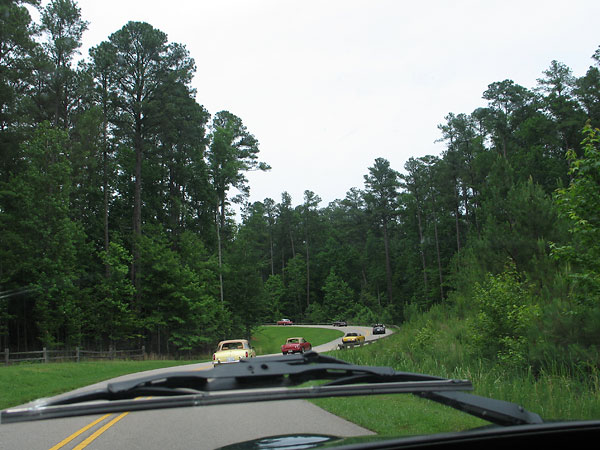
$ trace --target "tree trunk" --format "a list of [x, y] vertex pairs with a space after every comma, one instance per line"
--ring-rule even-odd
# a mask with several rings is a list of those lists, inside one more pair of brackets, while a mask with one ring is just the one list
[[220, 297], [222, 303], [224, 300], [223, 284], [222, 269], [222, 246], [221, 241], [220, 224], [217, 218], [216, 225], [217, 236], [218, 250], [218, 255], [219, 273], [220, 293]]
[[136, 115], [135, 124], [135, 170], [134, 168], [135, 178], [133, 232], [134, 236], [133, 251], [133, 272], [132, 276], [134, 285], [136, 290], [136, 298], [138, 304], [141, 297], [140, 262], [139, 239], [141, 235], [141, 226], [142, 222], [141, 215], [141, 210], [142, 156], [142, 146], [141, 115], [138, 111]]
[[467, 231], [471, 230], [470, 229], [470, 215], [468, 199], [468, 188], [463, 182], [462, 188], [463, 202], [465, 210], [465, 222], [467, 226]]
[[310, 304], [310, 266], [309, 247], [308, 234], [306, 237], [306, 307], [308, 308]]
[[455, 203], [455, 225], [456, 235], [457, 251], [460, 251], [461, 247], [460, 242], [460, 236], [459, 215], [459, 204], [460, 200], [457, 193], [456, 192]]
[[281, 273], [282, 281], [285, 285], [285, 254], [284, 247], [282, 244], [281, 253]]
[[[104, 97], [103, 102], [103, 149], [102, 157], [103, 159], [103, 194], [104, 224], [103, 222], [104, 230], [104, 250], [108, 255], [109, 247], [109, 210], [108, 173], [108, 111], [107, 102]], [[105, 275], [107, 279], [110, 275], [110, 267], [107, 261], [105, 264]], [[104, 91], [105, 93], [107, 89], [105, 84], [103, 85]]]
[[389, 246], [389, 241], [387, 224], [387, 220], [384, 220], [383, 225], [384, 242], [385, 252], [386, 279], [388, 300], [389, 304], [393, 304], [392, 285], [392, 281], [391, 268]]
[[292, 258], [294, 258], [296, 254], [295, 255], [295, 250], [291, 229], [289, 231], [289, 235], [291, 246], [292, 254]]
[[443, 285], [443, 279], [441, 261], [439, 246], [439, 243], [437, 227], [437, 219], [434, 211], [434, 218], [433, 216], [434, 226], [434, 231], [436, 250], [438, 269], [440, 288], [440, 300], [443, 300], [444, 296]]
[[273, 241], [273, 235], [271, 229], [269, 231], [269, 236], [270, 254], [270, 258], [271, 274], [273, 277], [274, 273], [274, 260]]
[[426, 263], [423, 234], [420, 207], [417, 203], [417, 219], [418, 229], [420, 244], [420, 250], [422, 263], [424, 283], [424, 290], [426, 294], [428, 291], [428, 284]]

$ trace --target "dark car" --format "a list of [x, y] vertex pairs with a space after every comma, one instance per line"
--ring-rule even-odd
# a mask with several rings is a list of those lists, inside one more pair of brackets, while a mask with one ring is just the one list
[[331, 324], [334, 326], [344, 327], [347, 326], [347, 322], [345, 321], [337, 320], [339, 321], [335, 321]]
[[372, 333], [375, 334], [385, 334], [386, 332], [386, 330], [385, 325], [381, 324], [374, 324], [373, 327]]

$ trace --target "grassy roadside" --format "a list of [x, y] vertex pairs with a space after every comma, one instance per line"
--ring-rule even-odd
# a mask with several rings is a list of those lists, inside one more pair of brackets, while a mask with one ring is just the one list
[[193, 362], [149, 360], [150, 361], [118, 361], [84, 362], [77, 363], [71, 362], [42, 364], [44, 363], [22, 364], [0, 367], [0, 409], [20, 405], [39, 398], [48, 397], [123, 375], [143, 371], [192, 363]]
[[[465, 324], [441, 311], [434, 312], [405, 324], [393, 335], [368, 346], [351, 350], [328, 352], [333, 356], [356, 364], [390, 366], [397, 370], [426, 373], [453, 378], [467, 378], [473, 382], [476, 394], [514, 402], [542, 416], [545, 420], [566, 419], [596, 419], [600, 417], [600, 379], [596, 376], [574, 379], [558, 372], [549, 374], [514, 373], [472, 358], [461, 344], [464, 340]], [[339, 416], [382, 435], [414, 435], [466, 429], [481, 426], [488, 423], [449, 408], [408, 395], [399, 394], [365, 397], [318, 399], [315, 404]], [[124, 374], [190, 363], [178, 361], [114, 361], [110, 362], [31, 364], [0, 367], [0, 409], [21, 404], [34, 399], [53, 395]], [[287, 336], [304, 336], [316, 346], [340, 336], [341, 331], [290, 327], [260, 327], [252, 341], [259, 354], [276, 353]]]
[[374, 396], [318, 399], [313, 402], [327, 411], [383, 436], [404, 436], [428, 434], [463, 430], [488, 425], [485, 421], [467, 415], [451, 408], [442, 406], [430, 401], [404, 394]]
[[[75, 389], [123, 375], [143, 371], [192, 363], [200, 361], [172, 361], [150, 360], [148, 361], [110, 361], [73, 363], [69, 362], [42, 364], [44, 363], [22, 364], [7, 366], [0, 366], [0, 409], [20, 405], [39, 398], [54, 396]], [[331, 341], [344, 334], [340, 330], [287, 327], [263, 326], [259, 328], [252, 339], [252, 344], [256, 349], [258, 355], [280, 352], [280, 347], [285, 341], [287, 337], [303, 336], [315, 346]]]
[[258, 355], [272, 354], [281, 352], [281, 345], [285, 343], [288, 337], [304, 337], [313, 347], [330, 342], [344, 335], [341, 330], [290, 326], [263, 326], [258, 328], [252, 337], [251, 344], [256, 351]]
[[[500, 399], [516, 403], [548, 420], [600, 419], [600, 378], [597, 371], [591, 371], [576, 377], [568, 376], [558, 368], [552, 373], [533, 374], [525, 370], [512, 371], [501, 365], [479, 360], [469, 354], [466, 344], [467, 323], [443, 308], [438, 308], [407, 323], [395, 334], [367, 347], [329, 353], [334, 356], [352, 363], [368, 365], [389, 366], [401, 371], [425, 373], [444, 377], [471, 380], [474, 386], [474, 394]], [[412, 435], [461, 430], [484, 425], [488, 423], [446, 407], [407, 395], [400, 394], [358, 398], [340, 398], [316, 400], [315, 404], [335, 414], [382, 435]]]
[[[367, 396], [328, 398], [313, 400], [313, 403], [329, 412], [383, 436], [405, 436], [457, 431], [488, 425], [490, 423], [445, 406], [407, 394]], [[390, 366], [398, 370], [429, 373], [435, 375], [441, 375], [436, 373], [400, 367], [395, 357], [388, 358], [384, 356], [397, 346], [401, 337], [396, 333], [388, 337], [366, 347], [340, 351], [328, 352], [328, 355], [353, 363], [364, 365]]]

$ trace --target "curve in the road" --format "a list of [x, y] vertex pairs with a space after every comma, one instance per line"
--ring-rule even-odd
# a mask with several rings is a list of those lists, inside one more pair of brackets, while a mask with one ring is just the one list
[[[133, 414], [124, 413], [99, 417], [89, 416], [2, 425], [2, 448], [8, 448], [37, 450], [83, 448], [98, 450], [118, 448], [143, 449], [213, 448], [262, 437], [290, 433], [317, 433], [340, 436], [360, 436], [374, 433], [323, 410], [310, 402], [302, 400], [283, 401], [161, 410], [140, 411]], [[293, 325], [298, 328], [305, 327], [337, 328], [344, 332], [358, 331], [364, 334], [368, 340], [378, 339], [391, 334], [372, 336], [371, 327], [350, 326], [338, 328], [327, 325]], [[94, 389], [114, 381], [120, 381], [141, 375], [138, 373], [124, 376], [76, 390], [78, 391]], [[335, 350], [340, 342], [340, 338], [328, 343], [316, 346], [313, 350], [320, 352]], [[212, 362], [180, 366], [178, 370], [202, 370], [212, 367]], [[146, 374], [166, 372], [174, 368], [168, 368], [142, 372]], [[223, 429], [224, 423], [237, 425]]]

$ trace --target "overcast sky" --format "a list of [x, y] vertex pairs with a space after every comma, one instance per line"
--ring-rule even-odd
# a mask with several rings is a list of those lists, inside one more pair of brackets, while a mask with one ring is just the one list
[[197, 101], [212, 114], [225, 109], [239, 116], [260, 143], [260, 159], [272, 166], [272, 171], [249, 174], [252, 202], [270, 197], [279, 202], [283, 191], [290, 193], [295, 204], [302, 203], [304, 190], [311, 190], [322, 198], [321, 208], [336, 199], [344, 198], [350, 187], [364, 188], [364, 176], [377, 157], [386, 158], [400, 173], [409, 156], [439, 155], [443, 149], [437, 127], [448, 113], [468, 113], [486, 104], [481, 95], [490, 83], [509, 79], [531, 90], [554, 58], [570, 67], [576, 77], [584, 75], [600, 42], [600, 1], [506, 0], [457, 1], [307, 0], [297, 1], [275, 0], [79, 0], [83, 18], [90, 23], [83, 42], [82, 55], [130, 21], [145, 21], [167, 34], [170, 41], [185, 45], [198, 65], [193, 85], [197, 90]]

